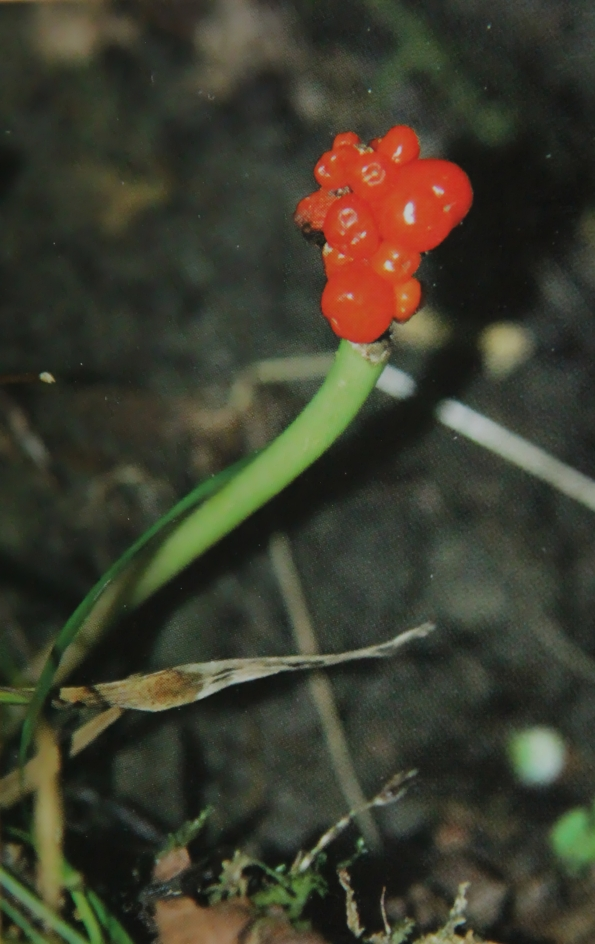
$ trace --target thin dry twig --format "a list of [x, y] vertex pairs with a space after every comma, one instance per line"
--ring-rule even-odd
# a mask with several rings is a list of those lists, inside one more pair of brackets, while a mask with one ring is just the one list
[[[349, 808], [364, 807], [366, 800], [357, 775], [336, 703], [331, 683], [327, 675], [321, 671], [314, 671], [308, 678], [310, 693], [318, 712], [325, 740], [337, 781]], [[277, 532], [271, 536], [269, 543], [269, 555], [274, 573], [288, 613], [297, 647], [301, 655], [315, 654], [320, 650], [298, 572], [294, 560], [289, 539], [284, 533]], [[367, 845], [372, 849], [380, 848], [381, 841], [380, 833], [369, 810], [365, 809], [358, 816], [357, 820]]]
[[97, 715], [93, 718], [76, 729], [72, 736], [69, 753], [69, 757], [75, 757], [94, 741], [110, 726], [121, 717], [123, 713], [123, 709], [116, 707], [111, 707]]
[[345, 868], [339, 870], [337, 874], [342, 888], [345, 892], [346, 898], [346, 919], [348, 928], [355, 938], [359, 939], [365, 934], [365, 928], [362, 926], [348, 870]]
[[307, 853], [300, 853], [291, 868], [292, 873], [305, 873], [324, 849], [331, 843], [350, 825], [353, 820], [363, 812], [378, 807], [383, 807], [398, 801], [405, 794], [408, 784], [418, 772], [414, 770], [394, 775], [373, 798], [344, 816], [322, 835], [314, 847]]
[[37, 754], [21, 769], [17, 768], [0, 779], [0, 809], [10, 808], [25, 796], [31, 794], [37, 787], [42, 766], [39, 754]]
[[[16, 769], [0, 779], [0, 809], [6, 809], [11, 807], [28, 795], [37, 790], [47, 771], [47, 766], [39, 752], [28, 761], [22, 769]], [[69, 757], [74, 757], [88, 746], [124, 713], [122, 708], [109, 708], [83, 724], [73, 733], [70, 744]]]
[[5, 392], [0, 389], [0, 406], [6, 417], [7, 424], [14, 441], [20, 450], [40, 471], [47, 473], [51, 463], [51, 456], [41, 437], [33, 428], [25, 411]]
[[[595, 481], [526, 439], [457, 400], [445, 399], [436, 406], [435, 416], [442, 424], [500, 457], [595, 512]], [[415, 381], [406, 373], [388, 364], [377, 383], [377, 388], [395, 399], [407, 399], [415, 393], [416, 387]]]

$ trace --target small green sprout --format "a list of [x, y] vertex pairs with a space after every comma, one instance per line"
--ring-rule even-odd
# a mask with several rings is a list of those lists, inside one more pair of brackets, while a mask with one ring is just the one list
[[[274, 906], [281, 907], [290, 922], [294, 924], [300, 921], [306, 905], [311, 896], [316, 894], [323, 898], [327, 892], [327, 884], [316, 868], [323, 864], [324, 857], [320, 856], [315, 865], [302, 873], [290, 872], [286, 875], [281, 875], [278, 870], [273, 873], [275, 880], [261, 889], [252, 896], [252, 902], [259, 909], [266, 910]], [[272, 878], [271, 872], [266, 873]]]
[[555, 854], [569, 871], [575, 872], [583, 870], [595, 862], [595, 801], [591, 808], [578, 807], [569, 810], [560, 817], [554, 825], [550, 834], [550, 842]]
[[187, 846], [203, 829], [208, 819], [213, 812], [213, 808], [209, 806], [202, 810], [198, 817], [192, 820], [185, 822], [181, 828], [174, 833], [169, 835], [164, 845], [157, 858], [160, 858], [175, 849], [181, 849]]
[[[249, 895], [251, 903], [264, 915], [272, 908], [280, 908], [291, 923], [297, 927], [302, 926], [302, 914], [309, 899], [314, 894], [324, 897], [327, 892], [327, 884], [318, 869], [324, 864], [324, 856], [319, 855], [306, 871], [300, 872], [288, 869], [284, 864], [273, 868], [237, 849], [232, 858], [223, 862], [221, 872], [217, 882], [206, 890], [210, 905], [235, 897], [245, 898]], [[259, 889], [249, 894], [249, 875], [246, 870], [260, 871]]]

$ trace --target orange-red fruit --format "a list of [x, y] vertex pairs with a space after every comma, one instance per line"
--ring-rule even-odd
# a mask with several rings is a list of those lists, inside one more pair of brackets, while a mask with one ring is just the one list
[[471, 207], [473, 194], [469, 179], [462, 169], [448, 161], [433, 159], [419, 159], [400, 168], [394, 186], [383, 207], [379, 219], [380, 234], [386, 239], [409, 249], [424, 252], [434, 248], [442, 242], [453, 228], [461, 221]]
[[354, 192], [374, 206], [386, 199], [394, 184], [398, 172], [391, 160], [385, 155], [374, 152], [364, 152], [358, 154], [352, 161], [349, 167], [348, 184]]
[[314, 175], [320, 186], [330, 190], [339, 189], [348, 186], [348, 178], [352, 162], [359, 155], [359, 151], [351, 144], [346, 144], [324, 153], [315, 166]]
[[324, 316], [328, 319], [335, 334], [355, 343], [371, 343], [379, 338], [388, 328], [394, 316], [395, 306], [394, 289], [365, 263], [355, 262], [343, 267], [330, 277], [322, 293], [321, 305]]
[[370, 265], [377, 274], [394, 284], [400, 284], [406, 282], [415, 273], [421, 262], [421, 256], [419, 252], [405, 249], [383, 239], [378, 249], [370, 259]]
[[419, 307], [421, 300], [421, 284], [417, 279], [413, 278], [400, 285], [394, 286], [394, 304], [395, 306], [393, 316], [395, 320], [402, 323], [410, 319]]
[[322, 258], [327, 278], [346, 265], [353, 262], [353, 258], [345, 255], [333, 248], [327, 242], [322, 249]]
[[357, 260], [369, 258], [376, 250], [380, 243], [378, 231], [371, 208], [367, 202], [353, 193], [349, 193], [336, 200], [329, 209], [324, 222], [323, 230], [327, 243], [336, 250]]
[[301, 228], [307, 227], [312, 230], [322, 231], [325, 219], [330, 206], [339, 198], [335, 195], [324, 189], [320, 189], [302, 199], [297, 206], [294, 215], [294, 221]]
[[357, 145], [361, 143], [361, 140], [356, 133], [349, 131], [350, 132], [340, 133], [335, 136], [333, 143], [333, 149], [347, 145]]
[[410, 127], [403, 125], [397, 125], [390, 129], [381, 139], [377, 139], [376, 150], [385, 155], [396, 164], [403, 165], [419, 157], [420, 149], [419, 141], [416, 134]]

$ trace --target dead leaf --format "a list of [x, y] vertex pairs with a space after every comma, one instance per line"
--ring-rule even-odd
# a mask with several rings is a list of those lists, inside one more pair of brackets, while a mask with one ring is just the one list
[[164, 854], [159, 856], [156, 860], [153, 872], [153, 880], [156, 882], [167, 882], [178, 875], [182, 873], [191, 866], [191, 861], [190, 856], [186, 847], [179, 847], [177, 846], [172, 849], [168, 849]]
[[154, 918], [161, 944], [236, 944], [253, 917], [253, 911], [248, 902], [224, 902], [212, 907], [200, 907], [192, 898], [184, 897], [162, 900], [156, 902]]
[[82, 703], [89, 707], [115, 707], [154, 712], [166, 710], [202, 700], [227, 687], [285, 672], [327, 667], [350, 661], [371, 658], [383, 658], [392, 656], [404, 645], [412, 640], [424, 637], [435, 627], [428, 623], [407, 631], [384, 643], [342, 653], [325, 655], [250, 658], [226, 660], [184, 665], [145, 675], [136, 675], [123, 680], [90, 686], [65, 687], [60, 689], [59, 701], [63, 703]]

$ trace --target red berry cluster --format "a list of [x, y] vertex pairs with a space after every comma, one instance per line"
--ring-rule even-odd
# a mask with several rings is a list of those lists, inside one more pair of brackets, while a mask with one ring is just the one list
[[295, 220], [304, 232], [324, 233], [323, 259], [328, 281], [323, 291], [321, 304], [323, 313], [338, 336], [357, 343], [370, 343], [378, 339], [394, 320], [405, 323], [420, 305], [421, 285], [413, 276], [421, 261], [421, 253], [435, 248], [464, 217], [471, 207], [473, 196], [468, 176], [456, 165], [444, 160], [419, 158], [419, 142], [414, 130], [399, 124], [366, 146], [353, 131], [336, 135], [331, 150], [323, 154], [313, 170], [320, 189], [301, 200], [296, 209]]

